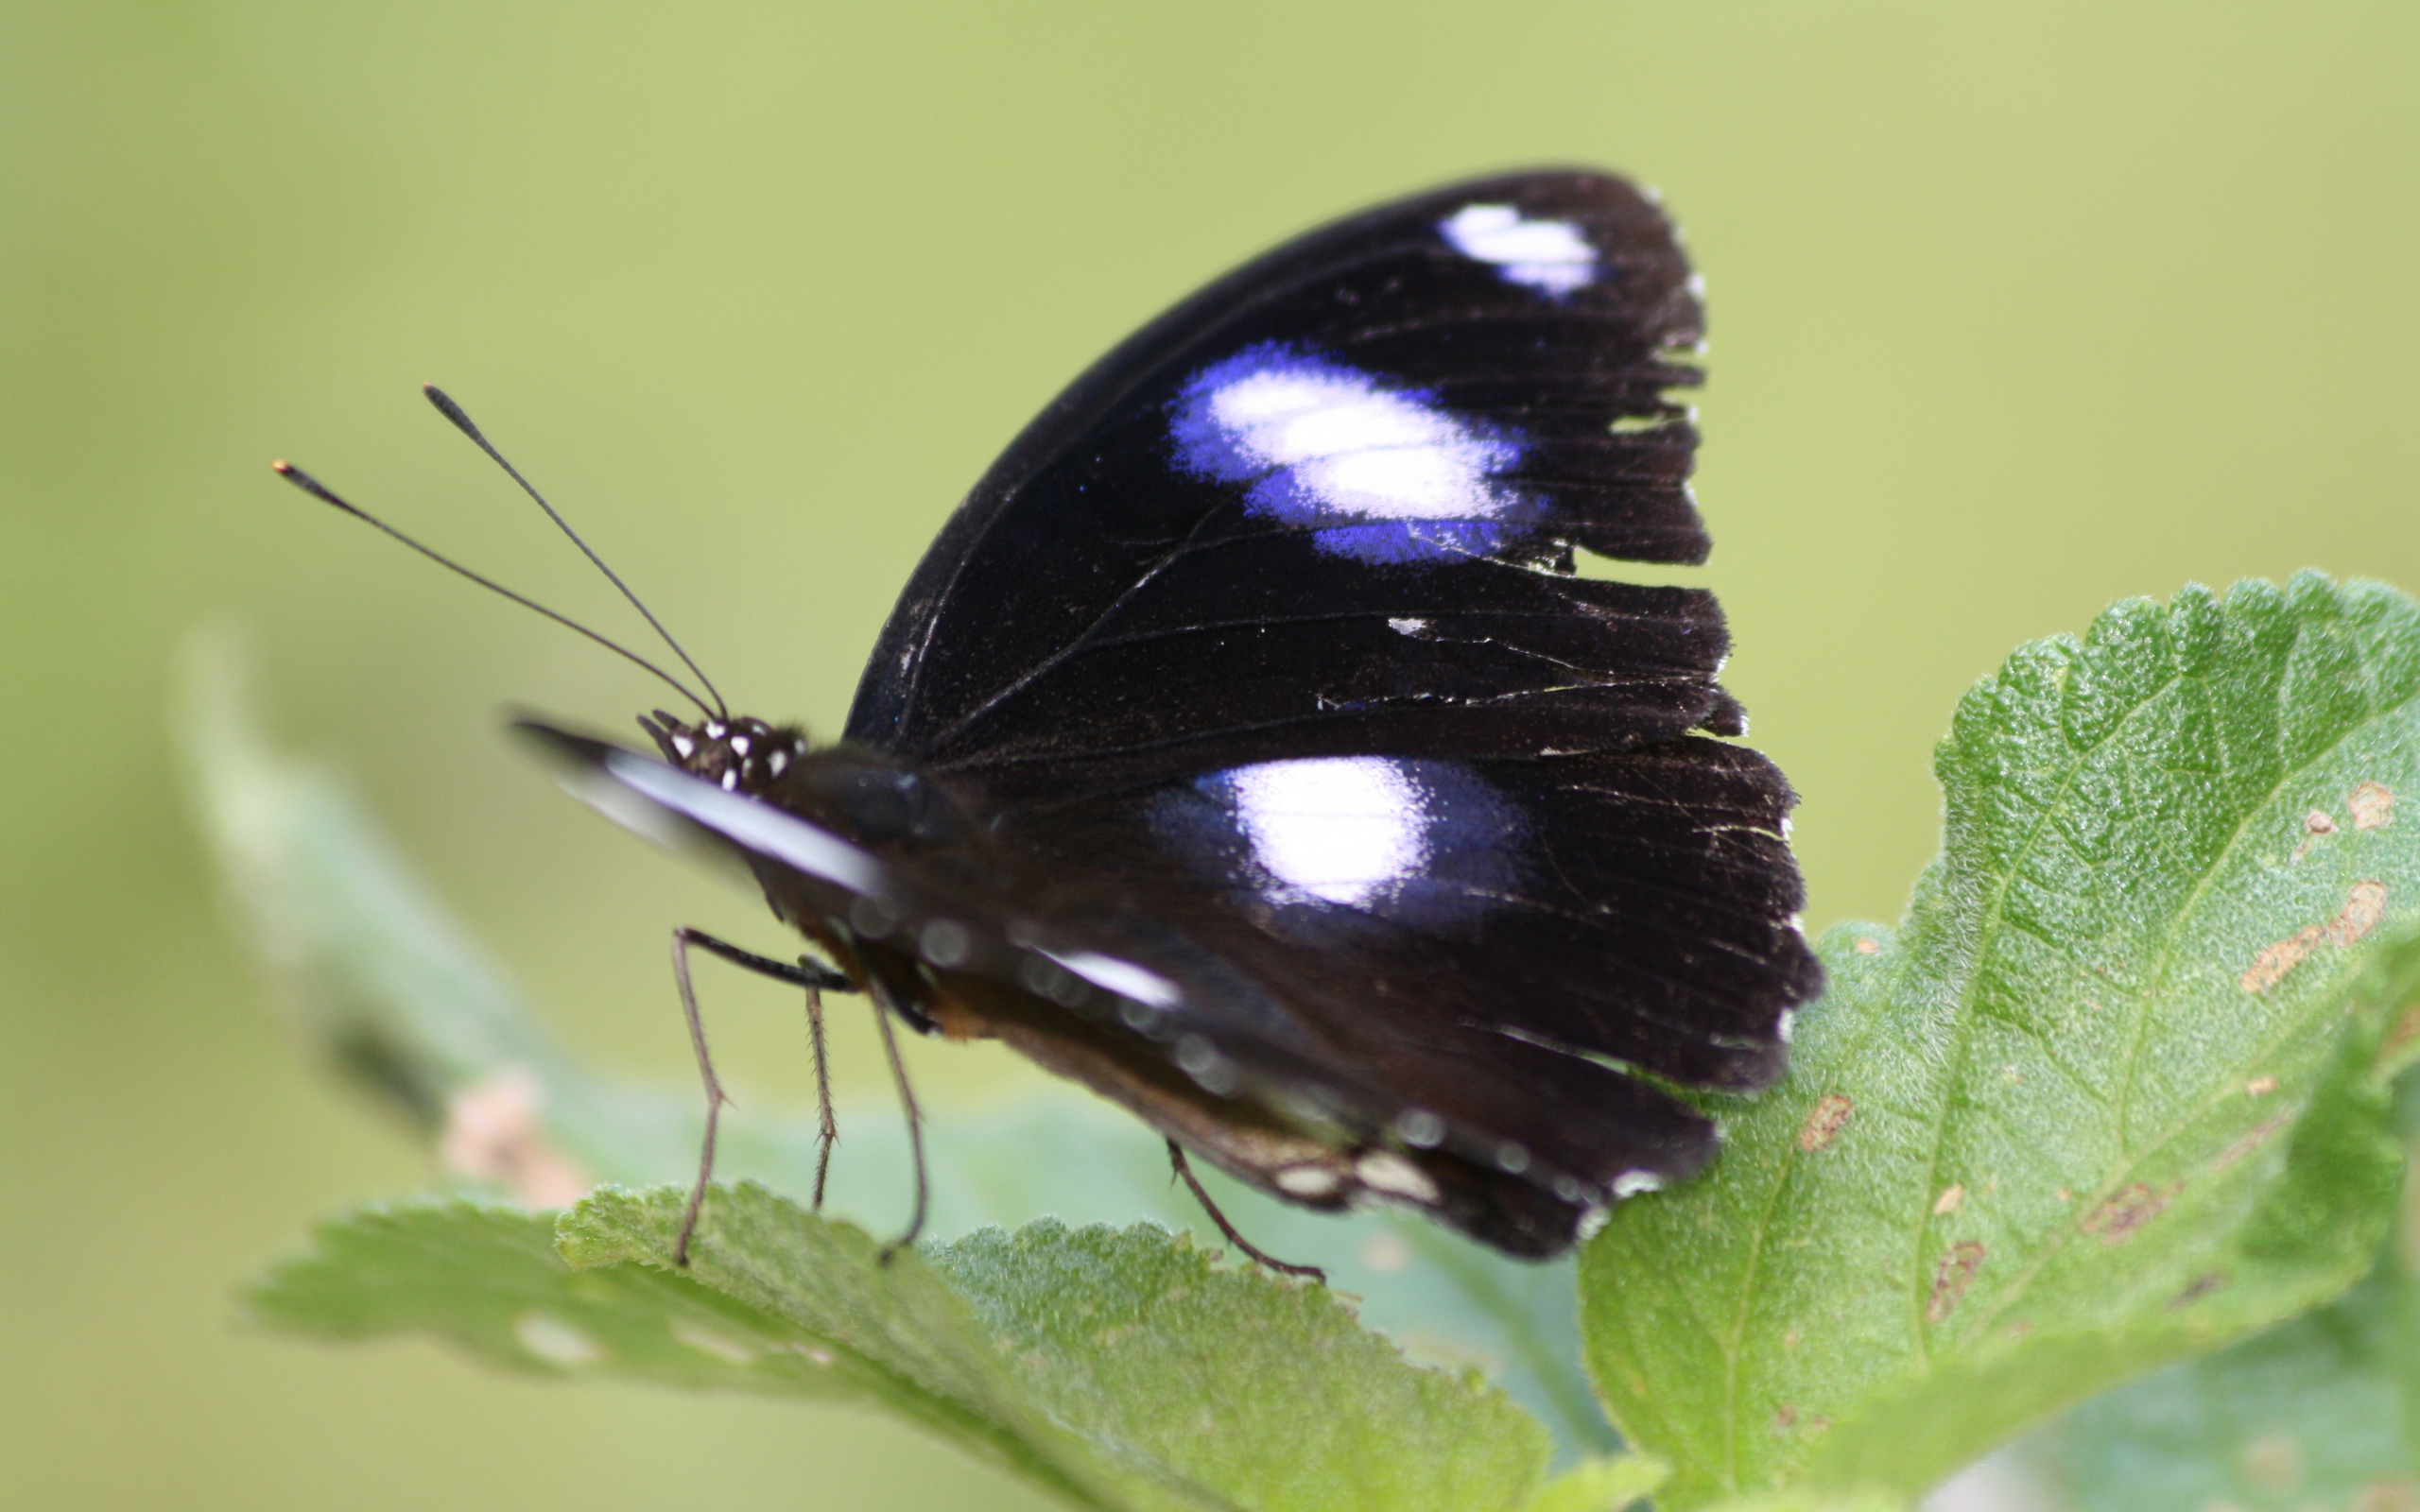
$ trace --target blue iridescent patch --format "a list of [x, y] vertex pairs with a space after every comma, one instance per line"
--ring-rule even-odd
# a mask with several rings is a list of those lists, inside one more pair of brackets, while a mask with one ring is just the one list
[[1254, 516], [1309, 528], [1317, 550], [1382, 565], [1497, 555], [1544, 509], [1503, 477], [1519, 463], [1523, 448], [1504, 432], [1456, 414], [1426, 391], [1392, 386], [1377, 376], [1280, 342], [1261, 342], [1203, 368], [1184, 384], [1172, 406], [1169, 422], [1178, 465], [1196, 476], [1248, 485], [1245, 507]]

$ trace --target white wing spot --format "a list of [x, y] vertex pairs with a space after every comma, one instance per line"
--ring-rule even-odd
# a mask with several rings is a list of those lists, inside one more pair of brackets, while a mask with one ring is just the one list
[[1439, 1198], [1438, 1189], [1426, 1174], [1404, 1158], [1392, 1152], [1380, 1150], [1365, 1154], [1356, 1162], [1355, 1173], [1361, 1182], [1372, 1190], [1420, 1203], [1433, 1203]]
[[1599, 273], [1599, 254], [1576, 226], [1564, 220], [1525, 218], [1516, 207], [1500, 204], [1471, 204], [1439, 224], [1438, 230], [1449, 244], [1465, 256], [1495, 266], [1505, 280], [1557, 296], [1569, 294], [1597, 281]]
[[1231, 775], [1237, 819], [1260, 865], [1287, 887], [1330, 902], [1348, 905], [1369, 904], [1392, 885], [1417, 874], [1428, 857], [1427, 818], [1421, 791], [1396, 764], [1379, 756], [1272, 762], [1235, 769]]

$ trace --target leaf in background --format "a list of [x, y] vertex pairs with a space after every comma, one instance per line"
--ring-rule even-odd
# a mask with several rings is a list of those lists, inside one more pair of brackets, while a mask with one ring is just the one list
[[2257, 582], [2112, 608], [2083, 642], [2062, 637], [2025, 647], [1964, 698], [1936, 761], [1946, 806], [1944, 853], [1919, 884], [1903, 931], [1843, 925], [1825, 938], [1831, 989], [1803, 1019], [1786, 1085], [1728, 1113], [1725, 1154], [1707, 1180], [1617, 1208], [1581, 1265], [1590, 1366], [1616, 1421], [1634, 1443], [1679, 1468], [1660, 1499], [1678, 1509], [1792, 1484], [1919, 1490], [2027, 1424], [2154, 1366], [2208, 1349], [2337, 1294], [2366, 1269], [2391, 1209], [2401, 1161], [2373, 1065], [2379, 987], [2361, 973], [2420, 899], [2420, 838], [2409, 808], [2420, 791], [2420, 614], [2393, 591], [2301, 575], [2284, 591]]
[[2412, 1286], [2408, 1275], [2382, 1271], [2341, 1299], [2204, 1360], [2179, 1366], [2085, 1403], [2048, 1435], [2047, 1447], [2075, 1512], [2195, 1512], [2220, 1505], [2246, 1512], [2293, 1512], [2313, 1506], [2395, 1512], [2420, 1507], [2420, 1465], [2410, 1425], [2420, 1416], [2420, 1331], [2414, 1330]]
[[559, 1238], [545, 1219], [462, 1202], [394, 1205], [321, 1227], [314, 1255], [283, 1266], [249, 1298], [254, 1316], [284, 1329], [348, 1338], [404, 1332], [434, 1332], [508, 1367], [864, 1402], [900, 1415], [1080, 1507], [1409, 1511], [1521, 1507], [1549, 1452], [1544, 1430], [1482, 1382], [1409, 1366], [1324, 1290], [1212, 1265], [1208, 1254], [1152, 1228], [1072, 1229], [1047, 1221], [1011, 1237], [992, 1229], [879, 1263], [876, 1244], [853, 1226], [815, 1218], [756, 1186], [718, 1189], [685, 1274], [668, 1264], [683, 1193], [602, 1191], [562, 1218]]
[[[416, 878], [360, 804], [326, 771], [271, 751], [245, 701], [240, 657], [225, 636], [196, 636], [186, 648], [176, 719], [194, 807], [228, 880], [236, 913], [305, 1041], [357, 1087], [406, 1116], [451, 1176], [544, 1208], [568, 1204], [596, 1179], [638, 1186], [686, 1179], [694, 1172], [702, 1105], [695, 1090], [624, 1086], [596, 1078], [562, 1051], [493, 965]], [[1617, 1448], [1581, 1372], [1571, 1264], [1525, 1265], [1409, 1216], [1375, 1211], [1342, 1219], [1295, 1210], [1204, 1170], [1223, 1208], [1271, 1251], [1322, 1263], [1340, 1292], [1361, 1298], [1360, 1315], [1423, 1361], [1483, 1369], [1554, 1429], [1566, 1457]], [[1074, 1224], [1153, 1221], [1182, 1232], [1201, 1219], [1190, 1197], [1171, 1188], [1162, 1142], [1122, 1112], [1075, 1091], [995, 1107], [935, 1109], [928, 1125], [933, 1234], [961, 1233], [987, 1224], [1012, 1228], [1047, 1212]], [[879, 1230], [904, 1217], [908, 1152], [895, 1107], [842, 1108], [843, 1140], [833, 1169], [829, 1208]], [[812, 1188], [815, 1128], [810, 1118], [744, 1093], [724, 1120], [717, 1170], [801, 1194]], [[679, 1032], [668, 979], [632, 988], [662, 992], [668, 1032]], [[744, 1089], [745, 1068], [723, 1068]], [[661, 864], [634, 850], [633, 866]]]

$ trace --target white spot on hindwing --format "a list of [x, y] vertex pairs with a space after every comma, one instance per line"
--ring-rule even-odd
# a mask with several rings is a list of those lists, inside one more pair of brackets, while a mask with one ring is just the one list
[[1334, 1195], [1343, 1183], [1339, 1171], [1325, 1165], [1304, 1163], [1280, 1168], [1273, 1173], [1273, 1183], [1287, 1194], [1308, 1198], [1322, 1198]]
[[1471, 204], [1438, 225], [1439, 233], [1462, 255], [1495, 266], [1502, 279], [1555, 296], [1564, 296], [1596, 282], [1599, 272], [1600, 255], [1577, 226], [1564, 220], [1526, 218], [1515, 206], [1501, 204]]
[[1437, 1202], [1440, 1193], [1429, 1177], [1408, 1160], [1391, 1151], [1377, 1150], [1363, 1154], [1356, 1162], [1355, 1174], [1362, 1183], [1373, 1191], [1424, 1204]]
[[1283, 885], [1317, 899], [1348, 905], [1366, 904], [1391, 885], [1417, 873], [1428, 856], [1424, 796], [1396, 764], [1376, 756], [1273, 762], [1236, 769], [1228, 774], [1238, 823], [1251, 843], [1255, 859]]

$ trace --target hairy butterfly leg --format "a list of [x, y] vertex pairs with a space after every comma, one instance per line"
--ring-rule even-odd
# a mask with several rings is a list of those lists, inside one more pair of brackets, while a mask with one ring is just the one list
[[[829, 1143], [836, 1131], [828, 1100], [828, 1083], [824, 1074], [819, 993], [824, 989], [850, 989], [853, 986], [843, 974], [804, 958], [795, 965], [751, 953], [697, 930], [683, 926], [672, 933], [672, 954], [675, 979], [707, 1100], [707, 1112], [697, 1177], [685, 1207], [675, 1246], [676, 1264], [688, 1264], [688, 1250], [713, 1169], [720, 1109], [728, 1101], [713, 1065], [688, 967], [688, 951], [694, 946], [751, 971], [804, 988], [809, 993], [809, 1014], [817, 1063], [819, 1091], [822, 1095], [823, 1160], [828, 1161]], [[821, 1204], [823, 1161], [819, 1162], [816, 1201]]]

